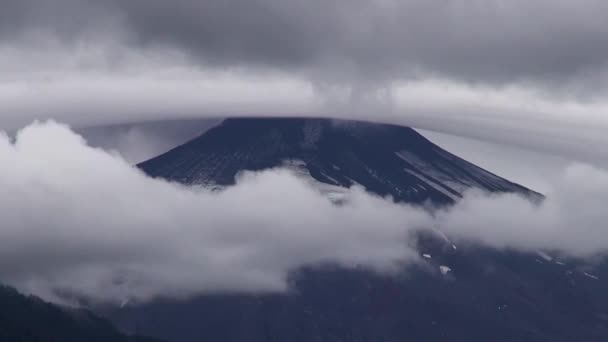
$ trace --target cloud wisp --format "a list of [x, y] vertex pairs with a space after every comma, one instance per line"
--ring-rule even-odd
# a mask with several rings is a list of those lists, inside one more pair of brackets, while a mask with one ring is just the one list
[[506, 194], [497, 196], [475, 193], [469, 193], [461, 202], [438, 216], [438, 221], [445, 233], [456, 239], [475, 242], [501, 249], [511, 248], [524, 251], [551, 250], [574, 257], [585, 258], [604, 256], [608, 253], [608, 230], [606, 224], [608, 216], [602, 205], [608, 200], [608, 171], [581, 164], [576, 164], [567, 168], [540, 206], [524, 200], [518, 196]]
[[181, 71], [172, 70], [169, 75], [75, 75], [71, 78], [66, 76], [41, 82], [19, 81], [0, 84], [0, 121], [4, 129], [17, 129], [36, 119], [55, 119], [79, 127], [84, 127], [169, 119], [214, 118], [232, 116], [313, 116], [376, 121], [409, 126], [516, 146], [562, 156], [587, 163], [608, 165], [608, 154], [601, 149], [592, 149], [588, 147], [608, 144], [604, 131], [608, 128], [608, 122], [604, 114], [608, 108], [608, 102], [599, 101], [590, 103], [544, 98], [533, 91], [519, 88], [495, 90], [436, 80], [416, 81], [381, 89], [346, 86], [319, 87], [305, 80], [276, 75], [267, 77], [225, 73], [206, 73], [192, 72], [189, 77], [185, 68]]

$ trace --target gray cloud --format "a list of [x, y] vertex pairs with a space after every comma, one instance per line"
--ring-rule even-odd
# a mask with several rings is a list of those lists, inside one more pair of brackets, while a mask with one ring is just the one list
[[547, 195], [547, 199], [539, 206], [512, 195], [488, 196], [483, 194], [475, 193], [468, 194], [463, 201], [448, 210], [439, 220], [441, 226], [448, 235], [458, 239], [477, 242], [497, 248], [512, 248], [526, 251], [543, 250], [552, 250], [570, 255], [585, 258], [600, 255], [605, 256], [608, 251], [608, 231], [605, 224], [608, 215], [602, 205], [608, 198], [608, 171], [584, 165], [571, 165], [554, 184], [555, 188]]
[[390, 270], [399, 263], [416, 260], [418, 255], [408, 246], [408, 234], [425, 224], [429, 216], [412, 208], [388, 205], [388, 201], [366, 195], [359, 189], [351, 193], [348, 204], [338, 208], [303, 181], [285, 172], [278, 171], [244, 176], [237, 186], [218, 193], [184, 187], [148, 178], [124, 161], [98, 149], [87, 147], [81, 138], [59, 124], [47, 123], [30, 126], [19, 133], [12, 144], [6, 137], [0, 138], [0, 162], [8, 166], [0, 171], [1, 200], [0, 257], [0, 279], [27, 292], [31, 292], [56, 301], [54, 290], [68, 291], [101, 301], [144, 300], [159, 296], [185, 297], [202, 292], [229, 291], [280, 291], [285, 289], [287, 272], [302, 265], [333, 262], [348, 266], [361, 265], [380, 270]]
[[338, 86], [325, 89], [316, 87], [302, 79], [273, 75], [256, 75], [196, 72], [177, 68], [158, 74], [151, 67], [140, 74], [70, 74], [55, 79], [8, 82], [0, 85], [0, 123], [4, 129], [15, 129], [26, 125], [35, 119], [55, 119], [79, 127], [84, 127], [155, 120], [185, 118], [213, 118], [233, 116], [316, 116], [377, 121], [409, 126], [500, 143], [563, 156], [567, 158], [603, 166], [608, 164], [608, 151], [590, 147], [608, 144], [604, 131], [608, 128], [608, 119], [604, 114], [608, 107], [607, 100], [586, 102], [564, 99], [549, 99], [532, 90], [518, 87], [499, 90], [441, 81], [415, 81], [384, 88], [359, 90], [355, 88]]
[[552, 87], [565, 87], [568, 94], [605, 86], [605, 74], [608, 58], [608, 27], [604, 18], [608, 5], [602, 0], [569, 1], [565, 0], [524, 1], [426, 0], [318, 0], [306, 1], [260, 0], [210, 0], [206, 1], [178, 0], [168, 2], [160, 0], [95, 1], [79, 0], [61, 0], [50, 3], [40, 0], [4, 0], [3, 20], [5, 32], [24, 32], [34, 29], [55, 32], [60, 36], [90, 38], [91, 31], [98, 34], [101, 26], [132, 45], [141, 48], [171, 47], [185, 52], [199, 62], [217, 67], [252, 67], [300, 72], [323, 78], [330, 77], [370, 80], [392, 80], [431, 75], [474, 83], [499, 84], [518, 82], [542, 83]]
[[365, 77], [396, 78], [418, 73], [433, 73], [474, 82], [506, 82], [530, 79], [553, 80], [605, 68], [608, 55], [608, 28], [602, 14], [608, 10], [606, 3], [601, 1], [470, 1], [418, 0], [396, 1], [367, 0], [347, 1], [342, 0], [301, 2], [274, 0], [241, 1], [237, 0], [195, 2], [187, 0], [173, 2], [121, 1], [120, 5], [132, 30], [142, 42], [174, 44], [194, 52], [208, 62], [229, 65], [255, 63], [271, 67], [281, 66], [307, 69], [328, 63], [332, 70], [349, 68]]
[[2, 8], [0, 15], [0, 40], [7, 41], [27, 39], [29, 34], [42, 34], [69, 42], [89, 38], [96, 30], [113, 31], [112, 23], [116, 23], [117, 13], [104, 1], [74, 0], [60, 0], [51, 2], [38, 0], [3, 0], [1, 4]]
[[[599, 165], [608, 165], [606, 130], [608, 27], [604, 19], [608, 4], [599, 0], [568, 1], [362, 0], [349, 1], [215, 0], [206, 1], [114, 0], [3, 0], [0, 21], [0, 127], [13, 131], [37, 119], [54, 118], [81, 127], [164, 119], [236, 116], [321, 116], [378, 121], [406, 125], [539, 150]], [[13, 143], [0, 138], [0, 182], [4, 205], [0, 211], [0, 277], [19, 288], [52, 299], [54, 289], [66, 289], [102, 300], [184, 295], [221, 289], [254, 291], [283, 289], [285, 272], [296, 266], [326, 261], [381, 267], [415, 259], [415, 251], [407, 248], [407, 234], [416, 227], [438, 223], [453, 239], [472, 240], [496, 247], [527, 250], [554, 249], [572, 255], [587, 256], [605, 252], [608, 239], [600, 225], [606, 221], [601, 206], [608, 192], [605, 170], [576, 166], [554, 180], [548, 200], [539, 207], [512, 196], [468, 195], [462, 203], [434, 220], [427, 213], [374, 198], [354, 188], [350, 204], [339, 209], [291, 176], [280, 172], [250, 176], [233, 189], [216, 195], [145, 178], [125, 162], [102, 151], [86, 147], [80, 139], [62, 127], [48, 124], [29, 127]], [[154, 129], [129, 128], [98, 133], [117, 141], [92, 141], [98, 146], [122, 149], [134, 160], [174, 142], [172, 133], [155, 146], [146, 144]]]
[[345, 205], [336, 206], [303, 181], [283, 171], [245, 175], [236, 186], [217, 193], [172, 184], [148, 178], [124, 161], [101, 150], [87, 147], [82, 139], [60, 124], [34, 124], [21, 131], [13, 142], [4, 136], [0, 141], [0, 160], [5, 167], [0, 171], [1, 200], [4, 204], [0, 210], [0, 278], [24, 291], [37, 294], [51, 300], [60, 300], [55, 291], [75, 293], [100, 301], [146, 300], [160, 296], [183, 297], [206, 292], [228, 291], [249, 292], [286, 290], [286, 273], [299, 266], [331, 262], [346, 266], [361, 265], [382, 271], [392, 271], [396, 265], [419, 260], [410, 238], [415, 230], [439, 227], [452, 241], [480, 243], [494, 247], [527, 251], [550, 250], [571, 256], [586, 258], [604, 254], [608, 249], [608, 232], [602, 225], [608, 218], [603, 206], [608, 198], [608, 171], [580, 165], [569, 168], [543, 203], [535, 204], [514, 195], [494, 195], [471, 193], [455, 206], [432, 215], [424, 209], [401, 205], [369, 195], [357, 188], [350, 189]]
[[0, 22], [0, 120], [2, 129], [14, 130], [38, 119], [55, 119], [79, 127], [137, 122], [150, 120], [236, 116], [321, 116], [389, 122], [512, 145], [605, 166], [608, 160], [606, 152], [588, 147], [606, 144], [603, 132], [608, 128], [606, 86], [607, 82], [608, 28], [603, 17], [607, 4], [600, 0], [560, 1], [389, 0], [323, 1], [243, 0], [177, 1], [58, 0], [51, 3], [40, 0], [5, 0]]
[[[514, 146], [500, 144], [428, 131], [420, 130], [419, 132], [436, 144], [456, 155], [474, 164], [512, 181], [525, 186], [541, 193], [549, 193], [553, 191], [553, 186], [558, 182], [566, 168], [572, 163], [571, 159], [565, 158], [528, 149], [519, 148]], [[596, 164], [600, 164], [597, 160]]]
[[102, 148], [105, 150], [118, 153], [123, 158], [133, 164], [138, 163], [159, 155], [203, 133], [222, 120], [209, 120], [156, 121], [121, 125], [90, 127], [83, 128], [78, 131], [86, 140], [90, 146]]

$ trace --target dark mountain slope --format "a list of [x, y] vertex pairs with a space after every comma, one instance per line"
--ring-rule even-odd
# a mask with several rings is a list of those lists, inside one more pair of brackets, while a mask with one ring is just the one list
[[[126, 331], [161, 337], [173, 342], [219, 341], [238, 342], [294, 341], [299, 342], [377, 341], [381, 342], [430, 341], [564, 342], [577, 341], [608, 341], [608, 266], [604, 263], [591, 265], [542, 252], [528, 253], [490, 249], [475, 245], [456, 245], [438, 229], [431, 233], [420, 233], [418, 247], [423, 261], [396, 274], [382, 275], [362, 269], [348, 269], [326, 265], [294, 270], [290, 278], [290, 291], [282, 294], [214, 294], [183, 301], [166, 300], [108, 310], [108, 316]], [[465, 189], [476, 188], [493, 192], [515, 192], [536, 197], [535, 193], [481, 169], [441, 149], [410, 129], [384, 125], [300, 119], [229, 120], [199, 138], [140, 166], [149, 174], [184, 183], [219, 187], [233, 184], [235, 175], [241, 170], [259, 170], [278, 166], [297, 167], [300, 174], [310, 176], [314, 184], [345, 186], [357, 183], [374, 193], [393, 195], [396, 200], [417, 203], [428, 200], [441, 204], [453, 203]]]
[[126, 336], [115, 329], [111, 323], [96, 316], [90, 311], [64, 308], [45, 302], [35, 297], [27, 297], [20, 294], [14, 289], [0, 285], [0, 341], [5, 342], [111, 342], [160, 342], [160, 340]]
[[173, 342], [217, 341], [240, 342], [295, 341], [299, 342], [372, 341], [395, 342], [411, 341], [500, 342], [568, 342], [575, 341], [600, 342], [608, 340], [608, 295], [605, 290], [608, 277], [608, 267], [589, 267], [571, 260], [547, 260], [538, 255], [499, 251], [475, 247], [460, 246], [456, 249], [437, 238], [423, 243], [422, 252], [431, 257], [422, 264], [405, 269], [397, 275], [380, 275], [361, 269], [347, 269], [329, 266], [307, 268], [294, 271], [291, 277], [291, 291], [284, 294], [238, 295], [219, 294], [201, 296], [185, 301], [161, 301], [111, 310], [108, 315], [126, 331], [158, 336]]
[[234, 184], [237, 173], [246, 170], [262, 170], [282, 166], [295, 168], [322, 184], [343, 187], [359, 184], [371, 192], [381, 195], [391, 195], [395, 200], [413, 203], [420, 203], [430, 200], [438, 204], [451, 203], [471, 187], [493, 192], [515, 192], [530, 195], [531, 191], [484, 170], [440, 148], [410, 128], [351, 121], [334, 121], [326, 119], [229, 119], [197, 138], [162, 155], [140, 164], [139, 167], [149, 175], [187, 184], [219, 187]]

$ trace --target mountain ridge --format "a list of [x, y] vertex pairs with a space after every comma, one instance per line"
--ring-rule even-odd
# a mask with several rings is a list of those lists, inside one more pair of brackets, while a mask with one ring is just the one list
[[21, 295], [16, 289], [0, 284], [0, 341], [13, 342], [73, 342], [163, 342], [158, 339], [135, 336], [128, 336], [120, 332], [108, 321], [85, 309], [68, 308], [46, 302], [37, 297]]
[[239, 172], [246, 171], [258, 171], [280, 167], [290, 167], [322, 184], [342, 188], [359, 185], [371, 192], [383, 196], [391, 196], [395, 201], [411, 203], [422, 203], [430, 201], [436, 204], [452, 204], [469, 189], [474, 188], [491, 192], [513, 192], [528, 196], [541, 195], [518, 184], [509, 181], [462, 159], [434, 144], [411, 128], [355, 121], [297, 118], [237, 118], [228, 119], [200, 136], [161, 155], [137, 165], [148, 175], [190, 185], [221, 187], [233, 185]]
[[[285, 293], [248, 294], [217, 293], [198, 296], [185, 301], [163, 300], [107, 310], [108, 316], [125, 331], [142, 333], [177, 342], [218, 341], [245, 342], [291, 341], [310, 342], [368, 341], [396, 342], [401, 341], [519, 341], [534, 342], [605, 341], [608, 334], [608, 297], [604, 290], [608, 276], [608, 262], [590, 264], [544, 251], [529, 252], [485, 247], [479, 244], [454, 241], [437, 229], [417, 235], [416, 247], [421, 261], [387, 275], [360, 268], [350, 268], [328, 265], [309, 265], [293, 271], [288, 278], [289, 288]], [[388, 125], [309, 119], [237, 119], [227, 121], [197, 138], [140, 166], [148, 175], [191, 185], [218, 187], [234, 185], [236, 175], [244, 170], [258, 171], [275, 167], [291, 167], [318, 183], [339, 187], [357, 184], [376, 194], [389, 195], [401, 202], [451, 204], [464, 192], [475, 188], [491, 192], [513, 192], [534, 198], [541, 195], [475, 166], [440, 148], [409, 128]]]

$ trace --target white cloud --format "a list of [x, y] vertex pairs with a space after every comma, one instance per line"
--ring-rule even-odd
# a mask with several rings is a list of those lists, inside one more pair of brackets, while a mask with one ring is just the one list
[[592, 100], [559, 99], [547, 96], [531, 88], [516, 86], [503, 88], [475, 87], [462, 83], [431, 79], [426, 79], [389, 85], [351, 85], [314, 82], [298, 76], [275, 73], [252, 73], [242, 70], [221, 71], [193, 69], [186, 64], [171, 65], [166, 62], [160, 65], [143, 63], [140, 70], [120, 72], [95, 71], [46, 72], [31, 79], [27, 77], [0, 82], [0, 125], [5, 129], [17, 129], [36, 119], [53, 119], [81, 127], [166, 119], [213, 118], [233, 116], [316, 116], [377, 121], [397, 124], [500, 143], [557, 155], [588, 163], [608, 165], [608, 153], [601, 149], [588, 147], [606, 145], [608, 141], [604, 133], [608, 128], [608, 121], [604, 114], [608, 108], [608, 102], [600, 99]]
[[511, 248], [526, 251], [532, 251], [540, 249], [552, 250], [572, 256], [586, 258], [605, 254], [608, 250], [608, 214], [603, 206], [608, 199], [608, 171], [584, 165], [571, 165], [554, 185], [554, 189], [540, 205], [525, 201], [515, 195], [489, 196], [477, 193], [470, 193], [460, 202], [448, 211], [439, 216], [440, 225], [447, 234], [458, 239], [482, 243], [497, 248]]
[[604, 133], [608, 128], [606, 87], [608, 83], [606, 38], [608, 30], [603, 14], [607, 4], [599, 0], [569, 1], [437, 1], [419, 0], [397, 1], [311, 1], [299, 4], [273, 0], [254, 1], [173, 1], [169, 6], [165, 1], [62, 0], [52, 5], [40, 0], [5, 0], [0, 18], [0, 127], [9, 130], [19, 129], [35, 119], [55, 119], [79, 127], [163, 119], [223, 117], [228, 116], [317, 116], [372, 120], [405, 125], [533, 149], [595, 164], [608, 165], [608, 153], [596, 147], [608, 143]]
[[[238, 116], [317, 116], [377, 121], [399, 124], [541, 151], [600, 166], [607, 166], [608, 110], [604, 12], [605, 3], [595, 0], [575, 4], [569, 1], [513, 2], [377, 1], [350, 3], [340, 1], [293, 5], [282, 1], [218, 1], [217, 6], [184, 0], [170, 6], [161, 1], [63, 1], [50, 7], [46, 1], [7, 1], [0, 13], [0, 128], [13, 131], [35, 120], [55, 119], [79, 127], [168, 119]], [[0, 139], [0, 201], [0, 276], [24, 289], [49, 296], [52, 288], [68, 287], [100, 299], [187, 294], [218, 289], [257, 290], [282, 288], [285, 272], [298, 265], [326, 260], [382, 266], [410, 256], [403, 237], [414, 227], [430, 221], [426, 213], [368, 196], [356, 188], [348, 205], [338, 209], [291, 176], [278, 171], [248, 177], [236, 187], [217, 195], [146, 178], [120, 159], [87, 146], [66, 128], [53, 124], [37, 124], [22, 131], [13, 144], [7, 137]], [[511, 195], [492, 197], [472, 193], [440, 219], [445, 230], [457, 238], [476, 240], [499, 248], [558, 249], [565, 253], [586, 256], [604, 252], [608, 239], [603, 228], [602, 206], [608, 193], [605, 170], [573, 165], [562, 178], [551, 174], [549, 198], [539, 207]], [[147, 137], [135, 129], [126, 135], [128, 158], [138, 159], [162, 147], [139, 144]], [[278, 45], [274, 34], [278, 23], [282, 29]], [[230, 10], [247, 4], [252, 11]], [[415, 34], [403, 35], [404, 24]], [[199, 20], [205, 12], [211, 20]]]
[[279, 171], [244, 176], [236, 186], [220, 193], [188, 188], [148, 178], [125, 162], [101, 150], [87, 147], [82, 139], [60, 124], [46, 123], [32, 125], [21, 131], [13, 144], [3, 137], [0, 141], [0, 162], [4, 166], [0, 172], [1, 201], [0, 230], [0, 278], [21, 289], [53, 299], [52, 289], [63, 289], [99, 300], [146, 299], [156, 296], [186, 296], [207, 291], [258, 291], [283, 289], [287, 272], [302, 265], [326, 262], [390, 269], [395, 263], [415, 259], [416, 255], [407, 245], [408, 233], [426, 224], [428, 218], [425, 214], [404, 206], [387, 205], [385, 200], [367, 195], [360, 190], [352, 190], [348, 204], [339, 208], [291, 174]]
[[431, 215], [427, 211], [372, 196], [357, 188], [350, 189], [345, 205], [336, 206], [300, 179], [284, 171], [277, 170], [256, 174], [245, 174], [236, 185], [218, 193], [183, 186], [149, 178], [123, 160], [100, 149], [88, 147], [82, 138], [64, 126], [53, 123], [36, 123], [20, 131], [14, 141], [5, 136], [0, 139], [0, 188], [0, 279], [26, 292], [34, 293], [51, 300], [58, 300], [55, 290], [64, 290], [101, 301], [121, 301], [128, 298], [145, 300], [159, 296], [186, 297], [200, 293], [222, 291], [278, 291], [286, 289], [285, 277], [289, 271], [304, 265], [332, 262], [345, 266], [362, 265], [378, 270], [393, 270], [396, 265], [419, 260], [410, 238], [414, 231], [438, 225], [451, 239], [525, 251], [548, 250], [583, 258], [601, 255], [608, 250], [608, 231], [604, 225], [608, 220], [604, 205], [608, 200], [608, 171], [581, 165], [571, 166], [540, 205], [514, 195], [493, 195], [470, 193], [454, 207]]

